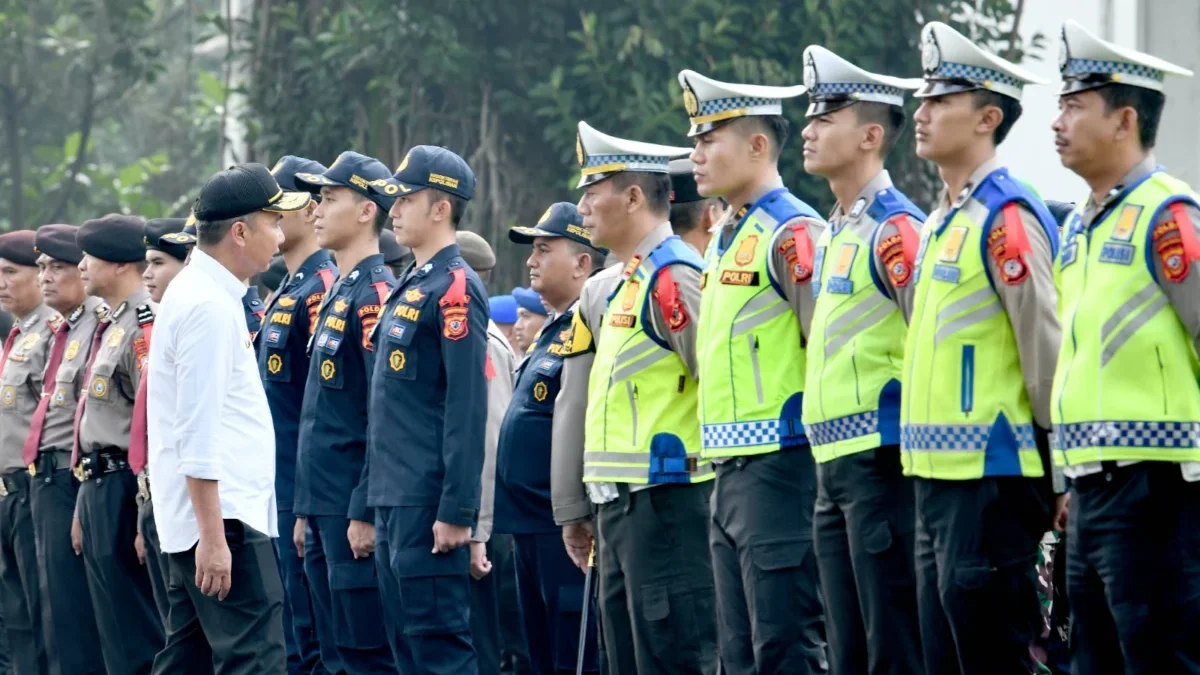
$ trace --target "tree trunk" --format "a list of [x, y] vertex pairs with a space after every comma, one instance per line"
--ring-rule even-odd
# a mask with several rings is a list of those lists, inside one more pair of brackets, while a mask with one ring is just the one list
[[10, 223], [11, 229], [20, 229], [24, 228], [23, 179], [23, 150], [20, 137], [21, 111], [22, 104], [16, 90], [10, 90], [9, 95], [5, 95], [5, 118], [7, 133], [10, 178], [12, 182], [12, 193], [9, 206]]

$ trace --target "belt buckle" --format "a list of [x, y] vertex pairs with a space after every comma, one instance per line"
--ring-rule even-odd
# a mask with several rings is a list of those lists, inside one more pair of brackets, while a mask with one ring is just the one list
[[91, 477], [92, 473], [90, 466], [92, 459], [84, 457], [85, 458], [80, 458], [74, 470], [74, 475], [80, 483], [87, 481]]
[[8, 496], [9, 492], [7, 482], [3, 480], [0, 480], [0, 498]]
[[36, 459], [35, 462], [29, 464], [27, 470], [30, 477], [37, 477], [37, 470]]
[[139, 496], [144, 500], [149, 500], [150, 496], [148, 476], [144, 472], [137, 475], [137, 481]]

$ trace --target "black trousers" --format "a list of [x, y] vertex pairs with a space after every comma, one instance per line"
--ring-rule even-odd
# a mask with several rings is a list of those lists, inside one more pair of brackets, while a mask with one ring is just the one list
[[715, 675], [718, 663], [714, 609], [715, 598], [712, 563], [708, 551], [705, 523], [712, 482], [694, 484], [668, 484], [632, 493], [622, 484], [619, 499], [597, 508], [598, 540], [599, 605], [607, 659], [611, 673]]
[[1050, 478], [993, 477], [959, 481], [915, 479], [917, 522], [915, 551], [921, 636], [927, 675], [1008, 675], [1037, 672], [1029, 647], [1041, 630], [1041, 611], [1037, 595], [1036, 564], [1039, 541], [1050, 526]]
[[914, 488], [911, 480], [903, 476], [898, 446], [887, 446], [834, 459], [817, 465], [818, 488], [814, 524], [814, 538], [825, 604], [830, 670], [836, 675], [919, 675], [923, 672], [914, 567]]
[[1068, 546], [1068, 589], [1073, 621], [1070, 640], [1073, 648], [1073, 673], [1090, 675], [1132, 675], [1200, 673], [1200, 483], [1184, 482], [1178, 463], [1145, 462], [1076, 479], [1070, 502]]
[[42, 623], [43, 613], [41, 603], [35, 537], [30, 505], [29, 476], [25, 470], [18, 470], [5, 476], [8, 494], [0, 499], [0, 597], [5, 629], [8, 636], [13, 675], [36, 675], [47, 672], [47, 656]]
[[[283, 675], [286, 671], [286, 651], [283, 634], [282, 615], [283, 592], [272, 542], [269, 537], [235, 520], [225, 520], [225, 534], [232, 560], [230, 594], [223, 600], [204, 595], [196, 585], [195, 547], [185, 552], [168, 554], [168, 595], [170, 604], [167, 644], [154, 660], [154, 675], [175, 675], [185, 673], [214, 673], [218, 675]], [[195, 655], [204, 651], [199, 642], [211, 649], [211, 662], [197, 662]]]
[[69, 470], [61, 469], [40, 474], [31, 480], [30, 501], [39, 576], [43, 631], [46, 638], [49, 666], [51, 675], [103, 675], [105, 671], [96, 619], [89, 592], [84, 560], [74, 552], [70, 537], [79, 484]]
[[545, 534], [529, 534], [515, 535], [515, 564], [521, 622], [530, 648], [530, 661], [534, 675], [553, 675], [557, 673], [574, 673], [576, 669], [582, 613], [585, 602], [589, 603], [588, 624], [585, 636], [583, 672], [599, 672], [597, 649], [597, 611], [591, 598], [584, 598], [585, 576], [567, 554], [560, 532]]
[[166, 626], [169, 607], [169, 600], [167, 590], [167, 576], [168, 572], [167, 557], [161, 550], [156, 523], [154, 519], [153, 502], [149, 500], [142, 500], [139, 494], [138, 501], [138, 519], [143, 539], [146, 570], [150, 578], [153, 597], [162, 622]]
[[303, 558], [298, 555], [292, 538], [296, 518], [290, 509], [278, 511], [278, 525], [280, 536], [274, 540], [285, 596], [283, 608], [283, 620], [287, 650], [289, 675], [324, 675], [327, 671], [323, 665], [313, 615], [312, 605], [308, 582], [304, 572]]
[[751, 457], [740, 457], [718, 464], [711, 508], [710, 540], [718, 603], [717, 608], [721, 661], [726, 673], [733, 675], [778, 673], [819, 674], [827, 671], [822, 601], [813, 542], [813, 517], [816, 494], [815, 463], [807, 447]]
[[137, 559], [134, 544], [136, 533], [136, 478], [127, 470], [105, 474], [84, 482], [79, 490], [79, 511], [83, 534], [83, 553], [89, 589], [101, 639], [104, 662], [109, 675], [138, 675], [150, 672], [156, 654], [164, 645], [163, 627], [154, 602], [149, 576]]

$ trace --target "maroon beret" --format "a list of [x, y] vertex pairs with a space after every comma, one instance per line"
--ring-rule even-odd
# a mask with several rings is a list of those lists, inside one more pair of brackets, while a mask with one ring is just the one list
[[13, 263], [20, 265], [36, 267], [38, 255], [35, 245], [35, 232], [28, 230], [20, 230], [11, 232], [0, 234], [0, 257], [8, 260]]
[[83, 253], [77, 243], [77, 226], [65, 224], [48, 224], [37, 229], [36, 236], [35, 248], [38, 253], [44, 254], [53, 259], [77, 265], [81, 262]]

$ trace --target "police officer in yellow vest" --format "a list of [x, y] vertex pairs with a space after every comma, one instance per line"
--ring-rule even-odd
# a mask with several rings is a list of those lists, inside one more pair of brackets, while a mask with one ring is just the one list
[[1090, 195], [1069, 221], [1056, 270], [1064, 335], [1051, 399], [1054, 456], [1072, 482], [1068, 543], [1068, 591], [1072, 612], [1073, 671], [1079, 673], [1200, 673], [1200, 398], [1200, 269], [1200, 210], [1194, 189], [1157, 165], [1151, 153], [1164, 103], [1165, 75], [1191, 76], [1190, 70], [1098, 38], [1071, 20], [1062, 29], [1060, 114], [1053, 126], [1062, 163], [1089, 183]]
[[697, 343], [701, 376], [700, 415], [704, 459], [715, 461], [717, 476], [711, 507], [710, 543], [718, 597], [718, 622], [722, 665], [727, 673], [825, 672], [823, 612], [812, 540], [815, 470], [801, 418], [805, 368], [805, 347], [813, 305], [812, 282], [815, 244], [825, 226], [815, 211], [786, 190], [778, 173], [777, 161], [788, 137], [788, 121], [782, 114], [782, 100], [804, 94], [804, 86], [780, 87], [724, 83], [685, 69], [678, 76], [695, 146], [691, 155], [698, 192], [707, 197], [723, 197], [731, 206], [707, 248], [701, 295], [701, 322]]
[[717, 659], [713, 578], [705, 530], [713, 467], [700, 459], [700, 429], [697, 420], [696, 318], [699, 307], [700, 256], [671, 231], [669, 221], [669, 158], [687, 153], [687, 149], [630, 141], [603, 134], [580, 121], [577, 142], [583, 192], [578, 209], [595, 245], [607, 247], [625, 266], [616, 288], [609, 297], [590, 375], [585, 434], [584, 479], [597, 510], [598, 534], [599, 604], [606, 651], [612, 672], [652, 675], [659, 673], [716, 673]]
[[919, 88], [921, 82], [868, 73], [815, 44], [804, 51], [805, 81], [810, 101], [803, 137], [805, 171], [826, 178], [838, 202], [817, 245], [816, 300], [810, 335], [813, 348], [807, 355], [803, 417], [817, 467], [817, 497], [813, 536], [826, 608], [830, 669], [835, 675], [923, 673], [917, 615], [913, 557], [914, 501], [912, 480], [903, 476], [899, 451], [901, 371], [906, 325], [913, 302], [913, 267], [925, 214], [893, 186], [883, 163], [904, 128], [904, 90]]
[[1051, 489], [1048, 442], [1050, 390], [1060, 337], [1051, 267], [1058, 239], [1056, 222], [1033, 191], [1009, 174], [995, 158], [995, 150], [1020, 115], [1023, 86], [1040, 82], [1034, 75], [981, 49], [945, 24], [934, 22], [924, 26], [922, 38], [925, 85], [916, 95], [924, 100], [914, 116], [917, 155], [936, 163], [945, 188], [924, 228], [916, 262], [915, 297], [906, 340], [902, 374], [901, 441], [904, 473], [916, 477], [916, 567], [921, 635], [927, 674], [983, 675], [1034, 672], [1029, 645], [1040, 629], [1035, 567], [1039, 541], [1050, 526]]

